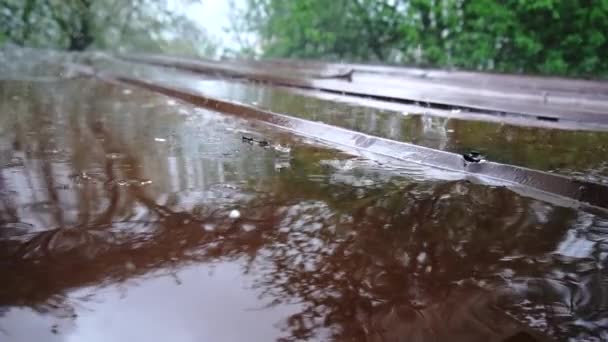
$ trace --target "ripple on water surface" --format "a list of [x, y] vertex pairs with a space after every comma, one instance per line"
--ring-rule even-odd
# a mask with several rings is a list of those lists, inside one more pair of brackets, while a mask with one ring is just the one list
[[[537, 338], [605, 340], [608, 315], [608, 220], [604, 217], [519, 195], [505, 187], [471, 183], [460, 176], [407, 164], [389, 165], [354, 157], [247, 122], [203, 110], [134, 88], [127, 94], [117, 86], [81, 80], [61, 82], [54, 87], [30, 85], [28, 96], [0, 81], [2, 105], [16, 94], [24, 99], [0, 107], [2, 157], [0, 195], [0, 336], [11, 336], [11, 341], [88, 339], [100, 335], [112, 340], [180, 338], [202, 340], [329, 340], [400, 340], [404, 335], [424, 340], [499, 341], [515, 335]], [[243, 141], [243, 134], [270, 141], [267, 147]], [[45, 153], [49, 140], [61, 154]], [[81, 94], [79, 101], [63, 101], [71, 93]], [[47, 128], [62, 121], [62, 130]]]

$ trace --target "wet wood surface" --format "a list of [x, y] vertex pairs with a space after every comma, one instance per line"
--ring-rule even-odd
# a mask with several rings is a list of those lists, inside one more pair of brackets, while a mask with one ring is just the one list
[[483, 160], [471, 163], [466, 154], [458, 154], [382, 138], [313, 121], [305, 120], [240, 103], [208, 95], [197, 89], [195, 79], [180, 85], [175, 85], [175, 79], [170, 70], [156, 68], [157, 75], [152, 75], [153, 70], [140, 76], [117, 72], [116, 68], [108, 67], [95, 69], [84, 66], [79, 69], [87, 75], [95, 76], [108, 81], [138, 86], [188, 101], [194, 104], [250, 120], [258, 120], [281, 128], [295, 134], [326, 142], [359, 153], [377, 155], [369, 158], [385, 158], [404, 161], [466, 174], [477, 182], [486, 183], [499, 182], [495, 185], [507, 186], [531, 196], [553, 201], [569, 207], [589, 206], [596, 209], [608, 210], [608, 186], [524, 167]]
[[[427, 71], [392, 67], [328, 64], [309, 64], [282, 62], [220, 61], [199, 60], [153, 55], [123, 55], [124, 59], [187, 69], [204, 73], [240, 77], [283, 85], [411, 103], [420, 103], [442, 108], [460, 108], [494, 112], [496, 114], [523, 114], [539, 120], [589, 122], [608, 125], [608, 86], [605, 82], [509, 75], [440, 71]], [[343, 77], [347, 74], [351, 75], [350, 80]]]
[[[351, 96], [256, 81], [243, 73], [228, 76], [216, 66], [195, 72], [143, 63], [126, 62], [96, 54], [77, 55], [21, 50], [17, 56], [0, 50], [0, 60], [14, 60], [0, 75], [0, 341], [154, 341], [177, 340], [216, 341], [440, 341], [485, 342], [605, 340], [607, 336], [608, 213], [600, 208], [606, 200], [608, 132], [588, 125], [577, 131], [576, 123], [527, 126], [524, 117], [512, 122], [495, 113], [452, 112], [451, 107], [418, 113], [422, 105]], [[350, 70], [342, 65], [320, 69], [304, 63], [295, 79], [345, 82]], [[361, 70], [349, 76], [382, 74], [384, 67], [358, 66], [382, 70]], [[272, 73], [282, 72], [281, 61], [275, 61]], [[257, 67], [256, 61], [240, 67]]]

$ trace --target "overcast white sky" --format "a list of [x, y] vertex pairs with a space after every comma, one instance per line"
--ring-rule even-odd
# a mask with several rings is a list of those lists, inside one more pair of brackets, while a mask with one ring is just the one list
[[[215, 37], [222, 43], [224, 47], [231, 48], [237, 48], [238, 44], [232, 36], [224, 31], [230, 26], [230, 4], [228, 0], [204, 0], [200, 3], [184, 6], [183, 10], [186, 15], [193, 20], [206, 29], [209, 34]], [[244, 6], [244, 0], [234, 0], [235, 4], [238, 6]]]

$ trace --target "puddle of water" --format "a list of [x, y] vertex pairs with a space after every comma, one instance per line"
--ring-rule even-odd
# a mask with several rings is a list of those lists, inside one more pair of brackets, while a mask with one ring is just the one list
[[[399, 113], [315, 98], [294, 93], [286, 89], [255, 84], [214, 80], [196, 82], [196, 89], [210, 96], [238, 101], [251, 104], [273, 111], [354, 130], [377, 136], [457, 153], [464, 153], [473, 150], [483, 153], [488, 160], [570, 175], [583, 179], [608, 183], [608, 176], [603, 157], [608, 151], [608, 133], [602, 132], [576, 131], [517, 126], [492, 122], [472, 121], [421, 114]], [[586, 173], [594, 173], [595, 177], [587, 178]]]
[[[0, 321], [12, 341], [131, 341], [135, 340], [156, 341], [266, 341], [281, 338], [280, 331], [271, 325], [258, 324], [262, 322], [280, 321], [285, 317], [297, 313], [300, 307], [296, 304], [283, 306], [274, 310], [263, 310], [256, 296], [255, 290], [248, 287], [247, 280], [242, 284], [233, 280], [242, 278], [241, 262], [227, 262], [218, 266], [200, 265], [184, 266], [170, 270], [151, 271], [142, 277], [101, 288], [95, 285], [72, 291], [65, 297], [56, 298], [56, 307], [48, 308], [44, 314], [40, 313], [41, 308], [11, 307]], [[234, 321], [239, 323], [240, 329], [234, 329]]]
[[424, 108], [420, 107], [423, 113], [403, 113], [305, 95], [288, 89], [259, 84], [205, 78], [200, 75], [149, 65], [102, 60], [97, 62], [96, 66], [138, 77], [184, 89], [193, 89], [208, 96], [241, 102], [279, 113], [321, 122], [377, 136], [457, 153], [467, 153], [473, 150], [481, 152], [488, 160], [563, 174], [583, 180], [608, 184], [608, 173], [603, 156], [608, 153], [608, 132], [580, 131], [521, 126], [494, 122], [474, 121], [424, 114]]
[[415, 336], [420, 340], [499, 341], [523, 331], [538, 338], [606, 338], [608, 262], [608, 219], [524, 197], [505, 188], [474, 184], [436, 170], [432, 173], [417, 165], [379, 165], [283, 134], [261, 125], [209, 112], [148, 92], [84, 80], [45, 84], [0, 82], [0, 146], [7, 161], [17, 157], [22, 162], [0, 166], [0, 336], [15, 341], [37, 339], [70, 341], [97, 337], [119, 341], [139, 338], [153, 341], [170, 336], [198, 340], [277, 340], [376, 340]]

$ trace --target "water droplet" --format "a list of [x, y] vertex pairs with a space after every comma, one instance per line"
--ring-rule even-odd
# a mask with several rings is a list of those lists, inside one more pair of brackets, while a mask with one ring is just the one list
[[170, 100], [167, 101], [167, 105], [171, 106], [175, 106], [177, 104], [175, 100], [170, 99]]
[[154, 139], [155, 141], [160, 142], [164, 142], [167, 140], [164, 138], [158, 138], [158, 137]]
[[283, 146], [279, 144], [273, 146], [274, 148], [277, 152], [286, 153], [290, 153], [291, 149], [289, 146]]
[[229, 218], [234, 219], [238, 219], [241, 215], [239, 211], [235, 209], [233, 210], [231, 210], [229, 214]]
[[128, 180], [117, 180], [116, 183], [119, 186], [126, 186], [130, 185]]
[[77, 183], [93, 179], [87, 172], [83, 171], [81, 173], [75, 174], [70, 176], [70, 177], [73, 181]]
[[120, 153], [109, 153], [105, 155], [108, 159], [117, 160], [115, 159], [120, 159], [124, 157], [124, 155]]
[[254, 230], [256, 227], [255, 225], [251, 224], [244, 224], [243, 223], [242, 228], [245, 232], [249, 232]]
[[125, 89], [121, 92], [125, 95], [128, 95], [132, 93], [133, 92], [129, 89]]
[[418, 258], [416, 258], [418, 262], [422, 264], [423, 263], [426, 261], [427, 256], [426, 252], [422, 252], [416, 257]]

